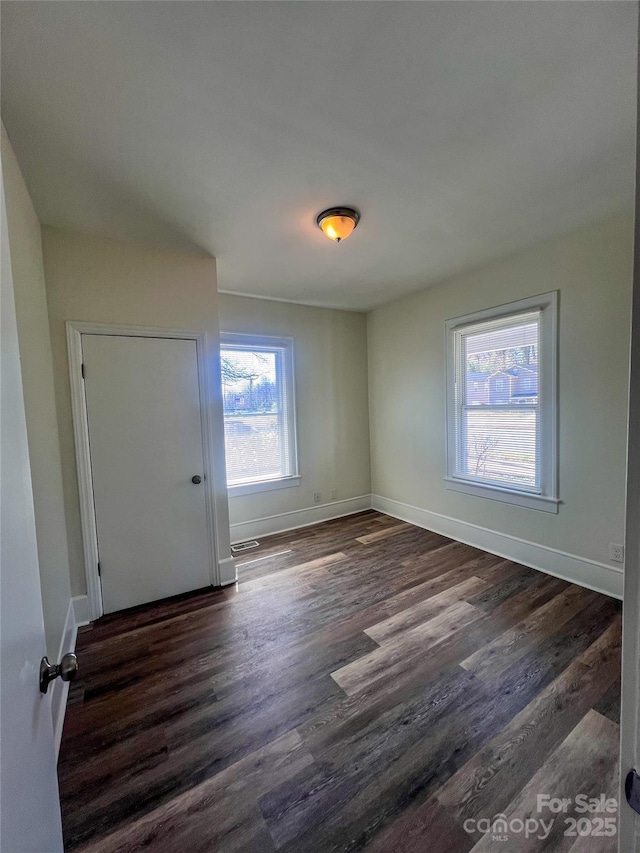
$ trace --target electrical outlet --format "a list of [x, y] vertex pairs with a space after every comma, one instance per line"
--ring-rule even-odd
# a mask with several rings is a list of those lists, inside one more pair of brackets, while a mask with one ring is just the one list
[[624, 545], [620, 544], [610, 543], [609, 548], [609, 559], [614, 562], [623, 563], [624, 561]]
[[320, 492], [315, 492], [314, 495], [314, 503], [317, 504], [321, 503], [322, 496]]
[[332, 488], [330, 492], [330, 498], [332, 501], [337, 499], [337, 492], [336, 488]]

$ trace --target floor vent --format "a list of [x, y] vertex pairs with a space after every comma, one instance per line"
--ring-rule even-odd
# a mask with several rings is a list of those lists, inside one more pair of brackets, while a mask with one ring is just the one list
[[237, 553], [252, 549], [259, 546], [259, 544], [256, 540], [245, 542], [230, 546], [233, 553]]

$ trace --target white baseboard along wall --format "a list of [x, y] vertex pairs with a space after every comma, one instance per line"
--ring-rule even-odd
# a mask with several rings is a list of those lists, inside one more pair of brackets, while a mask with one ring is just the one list
[[554, 576], [618, 599], [622, 599], [624, 569], [584, 558], [542, 545], [374, 494], [329, 503], [231, 525], [231, 540], [233, 544], [295, 529], [359, 512], [372, 508], [391, 516]]
[[357, 513], [371, 508], [371, 495], [364, 495], [348, 499], [333, 501], [323, 504], [239, 523], [231, 524], [231, 545], [265, 536], [309, 526], [314, 524]]
[[623, 569], [583, 558], [545, 546], [436, 513], [378, 495], [371, 495], [372, 508], [404, 521], [551, 575], [621, 600], [623, 593]]
[[[50, 685], [50, 698], [54, 737], [55, 753], [57, 760], [61, 742], [68, 694], [70, 684], [57, 677]], [[59, 663], [64, 655], [75, 650], [78, 625], [76, 619], [74, 603], [74, 599], [70, 599], [63, 631], [57, 660], [50, 663]]]

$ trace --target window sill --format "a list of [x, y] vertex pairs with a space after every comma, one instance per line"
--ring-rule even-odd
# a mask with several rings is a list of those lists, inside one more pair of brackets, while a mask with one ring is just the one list
[[228, 486], [228, 493], [229, 497], [238, 497], [251, 494], [281, 489], [293, 487], [300, 485], [300, 476], [291, 476], [277, 479], [245, 483]]
[[557, 514], [560, 501], [558, 499], [527, 492], [520, 492], [501, 488], [497, 486], [481, 484], [448, 477], [444, 477], [445, 488], [451, 490], [501, 502], [550, 513]]

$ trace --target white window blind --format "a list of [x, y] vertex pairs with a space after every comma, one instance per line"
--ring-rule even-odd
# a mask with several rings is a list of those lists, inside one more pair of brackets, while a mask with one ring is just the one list
[[227, 481], [229, 487], [273, 481], [297, 475], [296, 466], [291, 345], [290, 341], [266, 343], [264, 338], [242, 335], [224, 335], [221, 347], [221, 370], [224, 416]]
[[535, 311], [518, 316], [473, 325], [457, 330], [456, 423], [456, 475], [505, 486], [513, 486], [534, 491], [540, 491], [538, 374], [540, 311]]
[[457, 490], [482, 495], [482, 487], [494, 492], [485, 496], [503, 499], [504, 493], [515, 493], [557, 502], [555, 490], [555, 294], [549, 294], [534, 300], [524, 300], [513, 305], [513, 311], [490, 311], [448, 322], [448, 478]]

